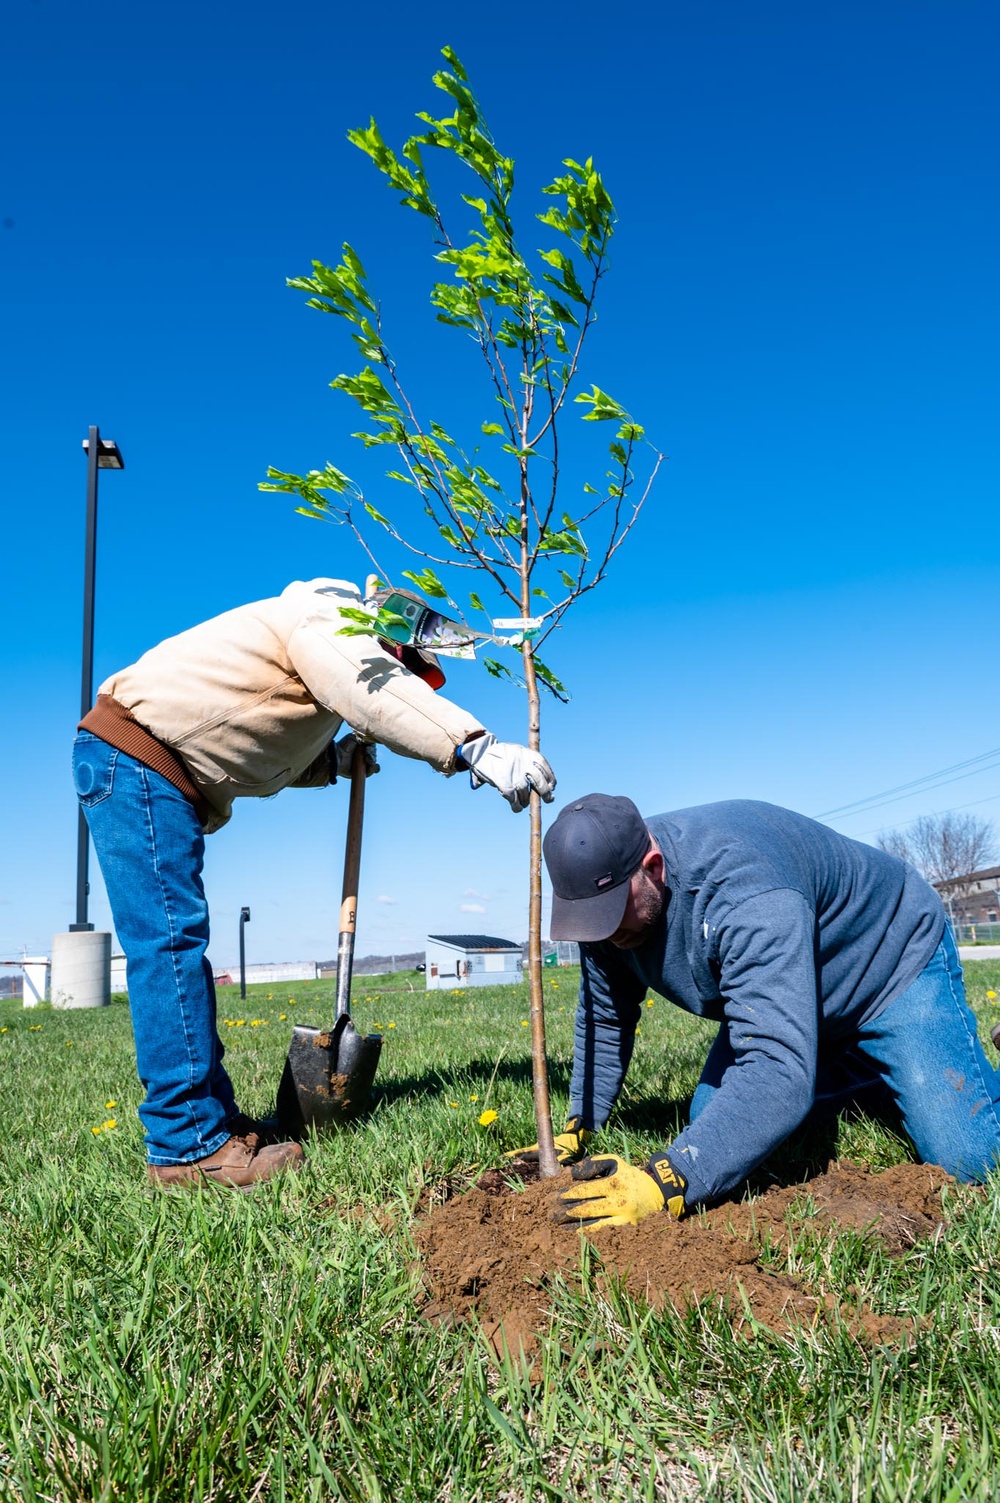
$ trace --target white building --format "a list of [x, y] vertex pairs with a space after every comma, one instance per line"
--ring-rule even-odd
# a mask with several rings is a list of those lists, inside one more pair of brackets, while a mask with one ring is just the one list
[[518, 983], [522, 980], [522, 948], [520, 944], [487, 935], [428, 935], [425, 956], [427, 989], [448, 989]]

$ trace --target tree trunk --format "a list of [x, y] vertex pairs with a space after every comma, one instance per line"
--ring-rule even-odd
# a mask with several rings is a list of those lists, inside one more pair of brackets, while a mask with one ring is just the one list
[[[541, 799], [537, 792], [532, 792], [529, 806], [530, 838], [528, 976], [529, 980], [533, 1093], [541, 1177], [553, 1177], [560, 1171], [553, 1139], [546, 1048], [543, 990], [541, 938], [541, 876], [542, 856]], [[523, 658], [529, 708], [529, 746], [536, 751], [540, 748], [540, 710], [538, 686], [530, 644], [524, 643]]]

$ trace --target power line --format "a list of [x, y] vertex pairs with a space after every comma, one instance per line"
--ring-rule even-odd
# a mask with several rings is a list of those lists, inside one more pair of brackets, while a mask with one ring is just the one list
[[[986, 803], [1000, 800], [1000, 793], [946, 809], [934, 811], [927, 817], [934, 818]], [[870, 835], [881, 833], [881, 825], [855, 835], [851, 838], [862, 840]], [[904, 829], [915, 823], [921, 818], [926, 817], [921, 815], [903, 823], [899, 828]]]
[[[991, 762], [987, 767], [975, 765], [987, 761], [991, 758], [1000, 758], [1000, 747], [977, 756], [941, 769], [908, 782], [813, 816], [820, 819], [870, 811], [887, 803], [897, 802], [917, 791], [926, 791], [983, 772], [1000, 765], [1000, 761]], [[955, 772], [955, 777], [946, 776]], [[971, 771], [960, 771], [967, 768]]]

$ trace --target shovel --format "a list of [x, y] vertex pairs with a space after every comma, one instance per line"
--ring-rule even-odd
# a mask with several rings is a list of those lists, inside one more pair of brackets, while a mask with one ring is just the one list
[[365, 748], [358, 743], [353, 753], [337, 966], [336, 1019], [331, 1030], [295, 1024], [277, 1095], [277, 1115], [285, 1131], [298, 1140], [310, 1129], [326, 1132], [361, 1115], [366, 1109], [383, 1042], [380, 1034], [360, 1035], [349, 1015], [366, 776]]

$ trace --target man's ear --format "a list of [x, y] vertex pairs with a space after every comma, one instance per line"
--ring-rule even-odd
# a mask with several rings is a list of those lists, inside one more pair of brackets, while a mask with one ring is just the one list
[[659, 849], [654, 848], [647, 852], [641, 863], [643, 869], [654, 882], [661, 883], [664, 878], [664, 861], [662, 853]]

